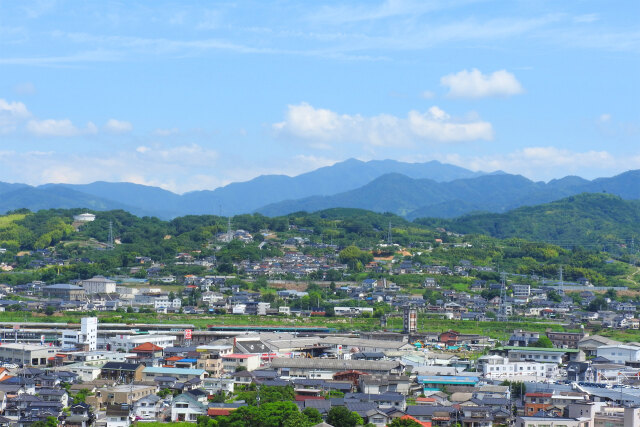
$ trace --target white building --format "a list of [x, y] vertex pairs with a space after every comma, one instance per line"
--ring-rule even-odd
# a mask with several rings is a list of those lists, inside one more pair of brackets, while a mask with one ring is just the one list
[[234, 378], [222, 378], [210, 377], [203, 380], [202, 388], [207, 391], [208, 394], [212, 395], [216, 394], [221, 391], [230, 394], [234, 392]]
[[252, 371], [260, 367], [260, 356], [256, 354], [230, 354], [222, 356], [222, 361], [225, 373], [232, 373], [236, 371], [238, 367], [244, 367], [248, 371]]
[[76, 215], [73, 217], [74, 221], [86, 222], [90, 222], [94, 221], [96, 217], [94, 214], [88, 213], [81, 213], [83, 214]]
[[177, 337], [157, 334], [148, 334], [146, 335], [116, 335], [107, 339], [105, 343], [109, 346], [109, 350], [113, 350], [117, 351], [121, 349], [128, 352], [139, 345], [148, 342], [163, 348], [172, 347]]
[[288, 315], [292, 314], [291, 313], [291, 308], [286, 306], [282, 306], [278, 308], [278, 310], [279, 314]]
[[232, 314], [245, 314], [246, 310], [246, 304], [237, 304], [232, 307]]
[[366, 312], [373, 314], [373, 308], [369, 307], [335, 307], [334, 312], [336, 316], [355, 316], [360, 315]]
[[479, 358], [477, 364], [478, 371], [483, 373], [485, 378], [496, 379], [514, 379], [520, 381], [530, 381], [543, 380], [549, 378], [556, 378], [559, 374], [557, 365], [552, 363], [526, 362], [512, 362], [507, 358], [495, 355], [493, 356], [484, 356]]
[[597, 357], [602, 357], [607, 359], [614, 363], [623, 364], [630, 362], [636, 362], [640, 361], [640, 347], [620, 344], [621, 345], [607, 345], [598, 347], [596, 351]]
[[101, 367], [85, 363], [79, 362], [53, 369], [59, 371], [66, 371], [71, 372], [77, 375], [80, 380], [84, 382], [88, 382], [92, 381], [96, 379], [100, 376], [101, 372]]
[[97, 339], [98, 321], [97, 317], [83, 317], [81, 320], [81, 327], [80, 331], [68, 330], [63, 331], [61, 340], [62, 348], [67, 350], [77, 348], [81, 348], [85, 351], [93, 351], [97, 350]]
[[80, 284], [85, 290], [87, 294], [92, 294], [105, 293], [107, 294], [116, 293], [116, 282], [99, 275], [100, 276], [94, 276], [93, 278], [81, 281]]

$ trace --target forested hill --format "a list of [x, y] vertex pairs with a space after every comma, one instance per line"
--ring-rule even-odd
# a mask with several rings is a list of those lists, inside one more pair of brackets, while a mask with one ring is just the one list
[[593, 245], [605, 248], [613, 243], [628, 244], [633, 238], [637, 243], [640, 236], [640, 200], [626, 200], [614, 195], [598, 193], [584, 193], [545, 204], [520, 208], [502, 214], [488, 213], [468, 215], [453, 219], [422, 218], [415, 221], [420, 224], [436, 227], [442, 227], [455, 232], [484, 234], [499, 238], [520, 237], [528, 240], [549, 242], [564, 246], [589, 246]]

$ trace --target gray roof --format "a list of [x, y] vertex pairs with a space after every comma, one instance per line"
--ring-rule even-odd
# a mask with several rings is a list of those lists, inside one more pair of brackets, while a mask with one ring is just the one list
[[401, 364], [400, 362], [388, 361], [349, 360], [331, 359], [321, 359], [317, 358], [313, 359], [303, 358], [276, 358], [271, 361], [271, 366], [276, 369], [281, 368], [321, 369], [339, 370], [363, 370], [386, 371], [398, 368]]
[[67, 290], [85, 290], [81, 287], [69, 284], [52, 284], [54, 285], [47, 286], [43, 289], [56, 290], [54, 289]]

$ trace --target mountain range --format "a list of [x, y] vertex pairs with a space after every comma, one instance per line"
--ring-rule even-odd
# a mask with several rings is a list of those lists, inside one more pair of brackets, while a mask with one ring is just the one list
[[546, 183], [532, 181], [524, 177], [500, 172], [474, 172], [463, 168], [434, 161], [423, 163], [407, 163], [390, 160], [361, 161], [350, 159], [342, 162], [293, 177], [281, 175], [263, 175], [249, 181], [234, 183], [212, 190], [194, 191], [180, 195], [160, 188], [130, 183], [95, 182], [90, 184], [46, 184], [35, 187], [24, 184], [0, 183], [0, 213], [20, 208], [38, 209], [82, 207], [93, 210], [123, 209], [140, 216], [155, 216], [165, 219], [191, 214], [215, 214], [225, 216], [257, 212], [271, 217], [299, 211], [314, 211], [338, 207], [357, 208], [380, 212], [390, 212], [412, 219], [426, 217], [451, 218], [475, 212], [505, 212], [515, 208], [549, 202], [581, 193], [611, 193], [625, 199], [640, 199], [640, 170], [631, 171], [609, 178], [600, 178], [590, 181], [573, 175]]

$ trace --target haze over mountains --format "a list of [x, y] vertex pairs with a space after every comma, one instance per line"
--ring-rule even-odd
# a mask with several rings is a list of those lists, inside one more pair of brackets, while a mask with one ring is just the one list
[[246, 182], [235, 183], [213, 190], [196, 191], [180, 195], [159, 188], [129, 183], [47, 184], [36, 187], [20, 184], [0, 183], [0, 212], [21, 208], [37, 209], [83, 207], [96, 210], [124, 209], [137, 215], [169, 218], [191, 214], [233, 215], [256, 212], [271, 216], [281, 215], [298, 211], [314, 211], [336, 207], [360, 208], [380, 212], [392, 212], [410, 219], [425, 217], [437, 217], [450, 218], [476, 211], [500, 213], [523, 206], [545, 203], [584, 192], [597, 193], [605, 192], [617, 195], [625, 199], [640, 199], [640, 171], [629, 171], [611, 178], [601, 178], [591, 181], [572, 176], [548, 182], [534, 182], [521, 176], [497, 172], [490, 173], [476, 172], [435, 161], [423, 163], [406, 163], [390, 160], [364, 162], [353, 159], [348, 160], [293, 177], [281, 175], [264, 175]]

